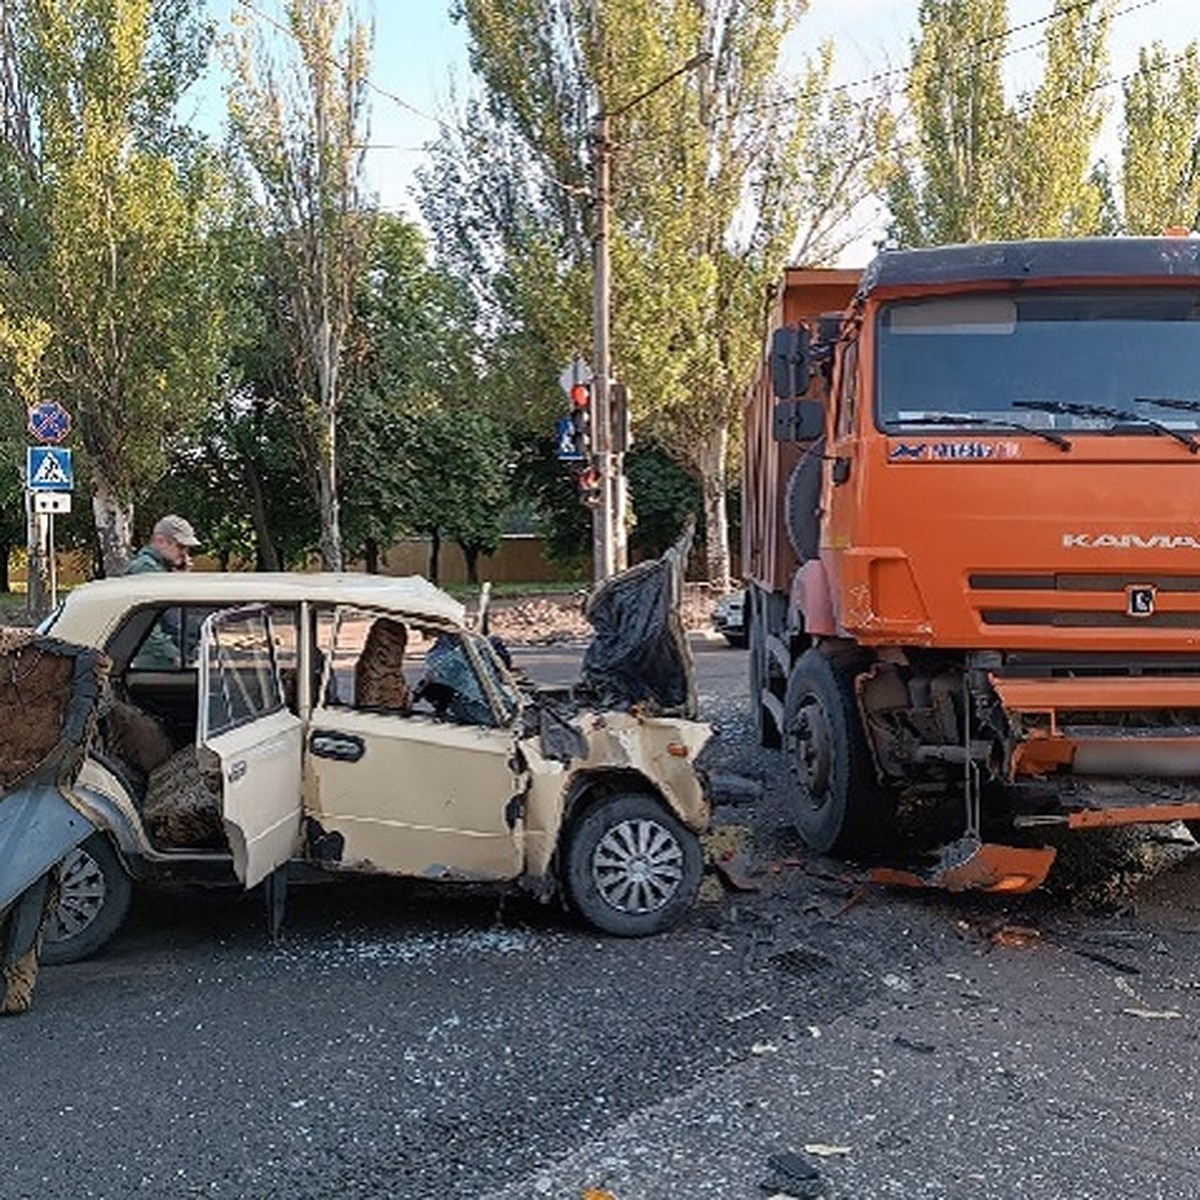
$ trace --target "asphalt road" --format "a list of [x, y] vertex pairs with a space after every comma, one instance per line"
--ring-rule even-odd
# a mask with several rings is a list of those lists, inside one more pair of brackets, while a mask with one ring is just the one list
[[[598, 937], [561, 912], [497, 892], [373, 881], [294, 888], [284, 941], [271, 945], [258, 897], [164, 889], [139, 892], [129, 927], [96, 961], [45, 970], [32, 1014], [0, 1023], [2, 1200], [109, 1197], [470, 1197], [474, 1200], [579, 1197], [590, 1187], [624, 1200], [822, 1194], [839, 1198], [1200, 1197], [1200, 855], [1172, 847], [1176, 865], [1140, 882], [1142, 842], [1097, 843], [1093, 867], [1024, 902], [889, 892], [864, 885], [853, 866], [808, 856], [790, 834], [779, 803], [780, 760], [750, 743], [743, 653], [704, 641], [697, 654], [702, 709], [721, 728], [713, 762], [764, 782], [763, 800], [720, 809], [719, 824], [744, 827], [757, 892], [719, 888], [671, 935], [635, 942]], [[576, 650], [518, 651], [518, 661], [545, 683], [573, 677]]]

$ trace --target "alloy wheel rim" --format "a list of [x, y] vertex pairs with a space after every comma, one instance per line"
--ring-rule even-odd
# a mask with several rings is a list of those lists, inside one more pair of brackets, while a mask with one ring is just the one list
[[608, 830], [597, 844], [592, 861], [592, 877], [598, 893], [607, 904], [624, 914], [643, 914], [656, 911], [665, 906], [678, 891], [684, 872], [684, 853], [678, 839], [658, 821], [646, 817], [621, 821]]
[[105, 903], [106, 885], [100, 863], [82, 848], [75, 848], [62, 862], [60, 868], [59, 899], [47, 928], [46, 941], [59, 942], [79, 935], [94, 921]]

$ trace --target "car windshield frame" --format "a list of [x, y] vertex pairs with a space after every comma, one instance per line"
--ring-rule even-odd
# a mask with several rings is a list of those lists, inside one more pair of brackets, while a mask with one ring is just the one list
[[[911, 432], [937, 424], [939, 435], [960, 428], [947, 418], [962, 416], [962, 432], [976, 434], [993, 426], [1010, 437], [1046, 431], [1075, 435], [1162, 434], [1164, 429], [1200, 433], [1200, 412], [1154, 403], [1153, 397], [1194, 396], [1200, 379], [1200, 290], [1193, 281], [1187, 285], [999, 290], [892, 300], [882, 304], [875, 318], [875, 425], [882, 433]], [[1119, 410], [1133, 419], [1100, 414], [1102, 408]]]

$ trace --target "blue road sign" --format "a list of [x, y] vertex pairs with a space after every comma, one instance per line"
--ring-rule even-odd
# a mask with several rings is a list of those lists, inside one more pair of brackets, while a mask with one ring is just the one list
[[26, 486], [32, 491], [71, 491], [73, 486], [72, 450], [53, 446], [29, 446], [27, 450], [26, 473]]
[[559, 419], [556, 424], [555, 437], [556, 448], [555, 452], [557, 460], [566, 462], [583, 460], [585, 456], [577, 450], [575, 443], [575, 427], [571, 417], [567, 416]]
[[72, 419], [68, 410], [57, 401], [50, 401], [37, 404], [28, 410], [27, 428], [30, 434], [40, 442], [55, 444], [61, 443], [69, 435], [72, 425]]

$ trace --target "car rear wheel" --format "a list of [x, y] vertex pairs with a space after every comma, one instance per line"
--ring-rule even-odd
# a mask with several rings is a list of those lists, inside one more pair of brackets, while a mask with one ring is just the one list
[[106, 835], [96, 832], [59, 863], [60, 885], [59, 903], [49, 919], [42, 952], [42, 963], [53, 965], [80, 961], [93, 955], [113, 937], [124, 921], [130, 905], [132, 893], [131, 881]]
[[594, 927], [619, 936], [643, 936], [663, 931], [676, 924], [695, 901], [703, 869], [699, 838], [651, 796], [621, 793], [596, 804], [583, 814], [571, 837], [566, 858], [565, 885], [570, 904]]

